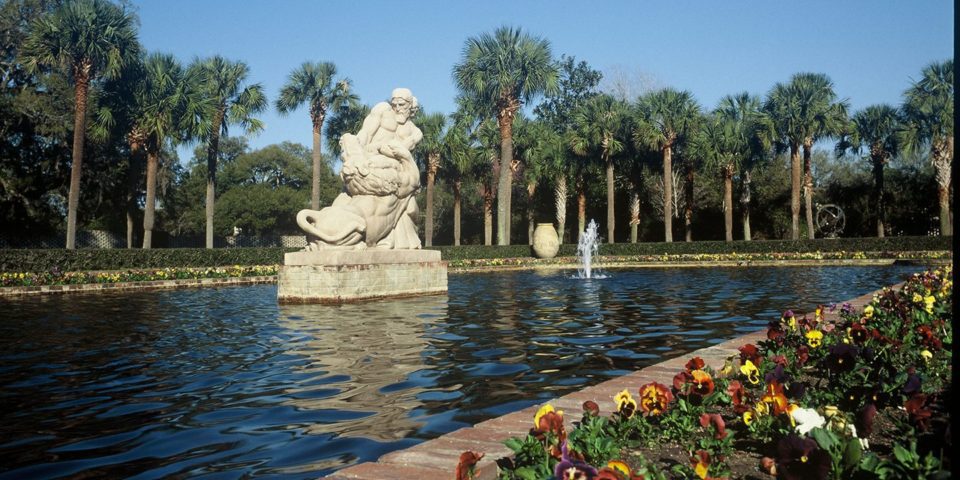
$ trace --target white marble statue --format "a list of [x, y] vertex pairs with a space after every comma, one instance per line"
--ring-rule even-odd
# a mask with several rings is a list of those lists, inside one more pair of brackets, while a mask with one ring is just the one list
[[340, 174], [346, 191], [341, 193], [330, 206], [317, 210], [303, 209], [297, 215], [298, 225], [306, 232], [308, 240], [307, 250], [317, 250], [329, 248], [357, 248], [418, 249], [422, 246], [414, 224], [419, 211], [414, 197], [420, 186], [420, 173], [411, 153], [423, 134], [410, 119], [418, 109], [417, 101], [408, 88], [393, 89], [391, 102], [381, 102], [374, 106], [356, 135], [344, 134], [340, 139], [342, 166]]

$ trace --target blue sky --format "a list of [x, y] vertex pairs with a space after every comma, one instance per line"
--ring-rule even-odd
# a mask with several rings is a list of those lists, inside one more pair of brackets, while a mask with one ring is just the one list
[[[605, 86], [619, 77], [634, 85], [687, 89], [705, 108], [713, 108], [722, 96], [744, 90], [763, 95], [778, 81], [787, 81], [792, 74], [803, 71], [826, 73], [834, 82], [836, 92], [856, 109], [878, 103], [899, 104], [902, 93], [926, 64], [954, 57], [954, 2], [949, 0], [797, 1], [638, 1], [490, 0], [471, 2], [451, 0], [395, 1], [221, 0], [133, 0], [140, 19], [140, 40], [148, 50], [172, 53], [186, 63], [194, 58], [218, 54], [250, 65], [251, 81], [263, 84], [272, 107], [261, 116], [267, 128], [249, 141], [253, 149], [288, 140], [311, 146], [311, 127], [305, 107], [285, 117], [277, 114], [272, 104], [290, 72], [305, 61], [333, 61], [342, 76], [350, 77], [355, 93], [368, 105], [387, 99], [393, 87], [410, 87], [425, 111], [451, 113], [457, 92], [451, 76], [452, 66], [459, 61], [466, 39], [508, 24], [549, 40], [555, 57], [572, 55], [606, 74]], [[187, 161], [191, 148], [181, 148], [181, 160]]]

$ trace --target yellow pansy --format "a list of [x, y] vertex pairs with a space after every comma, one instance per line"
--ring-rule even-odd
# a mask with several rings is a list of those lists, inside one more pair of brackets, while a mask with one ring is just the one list
[[822, 345], [823, 337], [824, 336], [822, 332], [818, 330], [811, 330], [805, 334], [807, 343], [810, 348], [817, 348]]
[[929, 362], [933, 357], [933, 353], [928, 350], [924, 350], [919, 353], [925, 362]]
[[742, 415], [742, 418], [745, 425], [750, 425], [754, 420], [755, 419], [755, 415], [753, 411], [747, 410], [749, 411], [745, 411]]
[[874, 314], [874, 308], [872, 305], [868, 305], [863, 309], [864, 316], [868, 319], [872, 318]]
[[744, 364], [740, 367], [740, 371], [745, 375], [747, 379], [750, 383], [755, 385], [760, 383], [760, 373], [758, 368], [754, 365], [752, 361], [746, 360]]
[[916, 304], [920, 304], [923, 300], [923, 296], [919, 293], [915, 292], [912, 297], [912, 302]]
[[923, 298], [924, 304], [924, 310], [928, 313], [933, 313], [933, 306], [936, 301], [935, 297], [931, 295], [928, 295]]
[[[541, 407], [537, 412], [534, 419], [534, 427], [539, 428], [540, 419], [547, 414], [555, 411], [554, 407], [548, 403]], [[557, 411], [558, 415], [562, 415], [562, 411]]]

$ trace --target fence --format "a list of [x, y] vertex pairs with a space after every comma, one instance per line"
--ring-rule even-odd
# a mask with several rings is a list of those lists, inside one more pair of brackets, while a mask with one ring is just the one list
[[[306, 237], [302, 235], [262, 236], [240, 236], [214, 237], [214, 248], [273, 247], [304, 248], [307, 244]], [[108, 231], [98, 230], [78, 231], [76, 238], [76, 248], [108, 249], [113, 248], [126, 248], [126, 237]], [[65, 248], [65, 236], [34, 237], [26, 238], [5, 234], [0, 234], [0, 248], [25, 249]], [[204, 248], [206, 244], [204, 236], [174, 236], [160, 232], [155, 232], [152, 247], [157, 248]], [[134, 247], [138, 248], [143, 244], [138, 234], [134, 239]]]

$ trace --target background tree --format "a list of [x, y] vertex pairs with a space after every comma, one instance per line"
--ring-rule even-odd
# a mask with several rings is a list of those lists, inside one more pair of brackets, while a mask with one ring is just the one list
[[260, 84], [245, 85], [250, 69], [245, 63], [230, 61], [218, 55], [207, 59], [194, 61], [190, 68], [201, 83], [201, 88], [210, 106], [202, 112], [203, 129], [204, 135], [200, 136], [205, 142], [207, 149], [207, 185], [205, 201], [206, 209], [206, 248], [213, 248], [215, 195], [218, 151], [221, 136], [227, 136], [230, 124], [238, 124], [244, 128], [247, 133], [254, 133], [263, 129], [263, 123], [253, 116], [266, 108], [267, 101]]
[[37, 18], [31, 26], [31, 31], [24, 43], [23, 50], [25, 62], [29, 70], [36, 72], [42, 66], [51, 66], [68, 72], [74, 87], [74, 119], [70, 185], [67, 209], [66, 249], [75, 249], [77, 214], [82, 167], [89, 89], [100, 77], [110, 78], [118, 74], [126, 63], [136, 60], [140, 47], [136, 37], [135, 18], [131, 13], [105, 0], [77, 0], [64, 4], [51, 13]]
[[684, 140], [688, 132], [699, 116], [700, 107], [689, 92], [665, 88], [640, 97], [637, 105], [638, 111], [638, 122], [633, 134], [633, 139], [639, 146], [653, 148], [661, 152], [662, 156], [663, 178], [664, 229], [666, 242], [672, 242], [672, 201], [673, 195], [672, 180], [673, 176], [672, 159], [673, 151], [679, 141]]
[[950, 204], [951, 173], [954, 143], [954, 69], [953, 58], [942, 62], [934, 62], [923, 69], [921, 79], [915, 82], [904, 94], [903, 110], [906, 117], [906, 125], [903, 140], [908, 152], [918, 150], [922, 144], [929, 144], [931, 161], [935, 167], [938, 192], [940, 227], [940, 235], [952, 235], [952, 216]]
[[867, 150], [869, 160], [871, 161], [874, 179], [873, 204], [876, 220], [876, 235], [881, 238], [885, 236], [884, 167], [890, 160], [898, 154], [901, 131], [899, 111], [891, 106], [883, 104], [869, 106], [862, 110], [855, 113], [845, 133], [841, 138], [836, 147], [838, 156], [842, 156], [846, 150], [851, 150], [855, 154], [860, 154], [863, 149]]
[[497, 232], [499, 245], [510, 245], [510, 194], [512, 187], [512, 173], [509, 167], [514, 158], [513, 153], [512, 134], [513, 118], [524, 102], [529, 102], [537, 94], [553, 92], [556, 86], [558, 72], [552, 58], [549, 41], [523, 33], [519, 28], [500, 27], [491, 34], [485, 33], [467, 40], [460, 63], [454, 65], [453, 72], [455, 81], [462, 94], [474, 98], [474, 103], [491, 111], [497, 120], [500, 134], [500, 166], [498, 188], [500, 194], [497, 199]]
[[580, 105], [597, 94], [597, 87], [602, 78], [601, 72], [593, 69], [584, 61], [577, 62], [574, 56], [561, 55], [558, 65], [557, 87], [552, 93], [545, 95], [544, 99], [534, 110], [534, 115], [553, 127], [557, 133], [563, 133], [573, 126], [573, 112]]
[[426, 203], [424, 237], [424, 245], [429, 247], [433, 245], [434, 227], [434, 186], [437, 174], [440, 167], [444, 146], [443, 141], [445, 133], [447, 118], [443, 113], [438, 112], [427, 114], [420, 113], [414, 121], [423, 133], [423, 137], [416, 147], [417, 151], [425, 155], [426, 193]]
[[585, 156], [597, 153], [600, 163], [605, 168], [606, 180], [607, 214], [607, 243], [615, 243], [614, 158], [624, 150], [630, 127], [628, 110], [625, 104], [608, 95], [597, 95], [584, 103], [574, 111], [571, 141], [571, 148], [576, 154]]
[[313, 179], [311, 185], [311, 209], [319, 211], [321, 162], [321, 135], [325, 119], [330, 111], [336, 112], [345, 106], [358, 102], [358, 97], [350, 92], [350, 80], [346, 78], [335, 80], [334, 76], [338, 73], [336, 67], [332, 62], [321, 62], [317, 63], [305, 62], [290, 74], [275, 103], [278, 112], [285, 115], [295, 110], [305, 103], [309, 105], [309, 112], [313, 129], [313, 146], [312, 163]]

